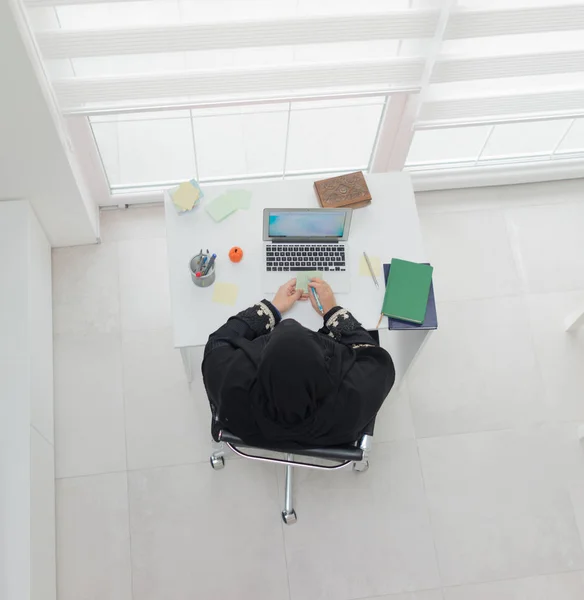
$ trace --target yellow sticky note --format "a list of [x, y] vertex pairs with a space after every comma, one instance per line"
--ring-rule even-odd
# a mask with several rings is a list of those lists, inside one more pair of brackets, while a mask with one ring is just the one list
[[189, 182], [185, 182], [180, 184], [178, 188], [172, 194], [172, 199], [175, 205], [184, 211], [191, 210], [199, 198], [200, 194], [198, 190]]
[[[381, 276], [381, 261], [379, 257], [373, 256], [369, 256], [369, 260], [370, 260], [373, 271], [376, 276]], [[359, 276], [367, 276], [371, 277], [371, 274], [364, 256], [362, 254], [360, 258], [359, 271]]]
[[236, 284], [226, 283], [215, 283], [212, 301], [216, 303], [234, 306], [236, 302], [239, 290], [239, 288]]

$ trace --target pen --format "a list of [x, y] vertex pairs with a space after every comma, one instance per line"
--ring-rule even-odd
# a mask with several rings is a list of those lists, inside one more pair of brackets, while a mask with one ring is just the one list
[[210, 259], [206, 264], [206, 266], [203, 272], [203, 275], [207, 275], [214, 264], [217, 255], [213, 254]]
[[311, 290], [318, 307], [321, 313], [322, 315], [323, 313], [323, 308], [319, 297], [314, 287], [309, 286]]
[[376, 287], [379, 289], [379, 285], [372, 266], [368, 256], [367, 256], [366, 252], [363, 252], [363, 255], [366, 261], [369, 270], [374, 282]]

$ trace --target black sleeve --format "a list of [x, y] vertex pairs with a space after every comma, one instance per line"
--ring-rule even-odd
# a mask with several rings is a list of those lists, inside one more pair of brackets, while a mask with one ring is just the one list
[[324, 325], [319, 332], [334, 338], [336, 341], [348, 346], [363, 345], [370, 345], [377, 346], [378, 344], [372, 337], [353, 316], [348, 310], [336, 305], [324, 315]]
[[344, 378], [340, 389], [338, 401], [335, 405], [335, 414], [333, 418], [337, 424], [336, 428], [340, 436], [337, 442], [345, 442], [352, 439], [356, 439], [367, 427], [375, 417], [395, 382], [395, 370], [393, 362], [388, 352], [377, 345], [362, 347], [355, 351], [356, 359], [353, 365]]
[[[250, 341], [271, 331], [281, 319], [279, 312], [265, 299], [255, 305], [235, 315], [210, 336], [205, 348], [202, 368], [203, 380], [211, 408], [212, 416], [211, 433], [217, 442], [219, 429], [226, 426], [232, 428], [237, 435], [244, 437], [255, 434], [257, 428], [252, 417], [248, 391], [255, 374], [253, 369], [245, 367], [245, 357], [240, 349], [228, 342], [231, 340], [244, 338]], [[229, 386], [229, 392], [224, 394], [225, 386]]]
[[206, 358], [211, 351], [222, 346], [230, 346], [228, 340], [236, 338], [243, 338], [252, 340], [271, 331], [281, 320], [281, 316], [278, 310], [268, 301], [264, 300], [230, 318], [227, 322], [211, 335], [205, 347], [204, 358]]

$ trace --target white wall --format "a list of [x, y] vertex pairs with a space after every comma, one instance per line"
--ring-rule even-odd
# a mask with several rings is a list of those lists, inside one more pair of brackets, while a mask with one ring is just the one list
[[0, 599], [5, 600], [54, 600], [56, 596], [55, 575], [55, 535], [52, 350], [51, 249], [29, 203], [24, 201], [0, 202], [0, 512]]
[[0, 199], [25, 199], [30, 201], [52, 246], [60, 246], [95, 243], [98, 230], [98, 217], [97, 208], [78, 169], [65, 126], [58, 112], [44, 73], [19, 0], [1, 0], [0, 5], [0, 79], [1, 83], [0, 104]]

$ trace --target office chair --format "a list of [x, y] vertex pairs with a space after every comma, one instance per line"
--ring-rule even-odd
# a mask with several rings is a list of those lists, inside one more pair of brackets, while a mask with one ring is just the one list
[[[297, 516], [293, 506], [293, 469], [297, 467], [328, 470], [337, 470], [352, 464], [355, 471], [362, 472], [366, 471], [369, 466], [368, 456], [371, 448], [375, 418], [356, 441], [346, 445], [327, 447], [314, 447], [306, 446], [288, 451], [281, 448], [270, 447], [269, 443], [261, 446], [251, 446], [224, 428], [218, 432], [218, 438], [221, 443], [227, 445], [233, 452], [242, 457], [254, 460], [286, 465], [284, 509], [281, 514], [284, 523], [288, 525], [296, 523]], [[210, 463], [213, 469], [222, 469], [225, 465], [224, 451], [220, 449], [212, 453], [210, 457]], [[279, 452], [286, 455], [285, 459], [266, 457], [260, 456], [242, 451], [241, 448], [259, 451]], [[336, 462], [337, 464], [329, 466], [294, 460], [294, 456], [299, 456]]]

